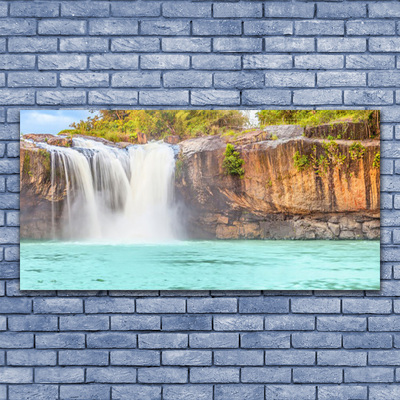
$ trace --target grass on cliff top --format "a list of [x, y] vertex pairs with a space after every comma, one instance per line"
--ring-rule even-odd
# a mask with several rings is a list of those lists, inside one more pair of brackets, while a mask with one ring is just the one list
[[370, 124], [379, 124], [379, 111], [373, 110], [291, 110], [262, 110], [257, 113], [261, 126], [276, 125], [299, 125], [303, 127], [344, 122], [361, 122], [363, 121]]

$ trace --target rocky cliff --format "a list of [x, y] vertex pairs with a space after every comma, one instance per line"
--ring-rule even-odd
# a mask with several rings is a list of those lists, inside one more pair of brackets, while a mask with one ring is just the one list
[[[303, 135], [303, 128], [292, 126], [268, 127], [266, 131], [251, 132], [238, 138], [217, 136], [198, 138], [181, 142], [181, 152], [179, 156], [176, 184], [178, 195], [186, 207], [189, 230], [194, 237], [215, 237], [224, 239], [233, 238], [316, 239], [337, 238], [343, 239], [366, 238], [379, 238], [379, 196], [380, 184], [377, 157], [379, 153], [379, 140], [370, 138], [369, 132], [357, 133], [359, 140], [334, 139], [324, 130], [326, 138], [317, 137], [314, 130], [309, 138]], [[222, 166], [227, 142], [232, 142], [244, 161], [245, 174], [243, 178], [227, 175]], [[305, 157], [296, 163], [296, 158]]]
[[[179, 143], [180, 152], [177, 157], [175, 186], [177, 198], [183, 206], [188, 232], [192, 238], [249, 239], [346, 239], [379, 239], [379, 138], [371, 138], [371, 132], [360, 125], [348, 123], [346, 127], [325, 126], [304, 130], [297, 126], [271, 126], [264, 130], [244, 132], [230, 136], [212, 136], [190, 139]], [[21, 142], [21, 238], [46, 238], [64, 224], [63, 218], [66, 196], [66, 179], [61, 166], [51, 165], [51, 155], [41, 143], [45, 142], [54, 146], [72, 147], [74, 143], [69, 139], [43, 135], [27, 135]], [[224, 153], [229, 142], [233, 145], [244, 161], [244, 177], [228, 175], [223, 167]], [[126, 143], [114, 144], [106, 140], [90, 137], [107, 145], [124, 148]]]

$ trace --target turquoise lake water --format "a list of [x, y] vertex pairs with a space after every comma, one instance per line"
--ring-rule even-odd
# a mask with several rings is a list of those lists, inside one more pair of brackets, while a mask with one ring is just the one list
[[380, 241], [329, 241], [325, 240], [307, 241], [276, 241], [268, 240], [224, 241], [181, 241], [157, 244], [120, 244], [44, 241], [21, 241], [21, 290], [199, 290], [203, 289], [234, 290], [348, 290], [363, 289], [378, 290], [380, 286]]

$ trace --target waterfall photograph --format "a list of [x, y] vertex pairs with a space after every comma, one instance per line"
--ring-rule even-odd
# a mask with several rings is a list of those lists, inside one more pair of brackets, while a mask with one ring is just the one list
[[374, 110], [24, 110], [20, 114], [20, 244], [20, 290], [380, 290], [380, 112]]

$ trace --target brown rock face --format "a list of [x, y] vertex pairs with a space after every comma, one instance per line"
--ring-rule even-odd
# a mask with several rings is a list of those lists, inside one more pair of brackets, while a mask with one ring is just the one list
[[170, 135], [164, 138], [164, 142], [170, 144], [178, 144], [180, 140], [179, 136], [174, 135]]
[[220, 137], [206, 137], [188, 140], [181, 143], [181, 173], [177, 175], [176, 186], [178, 195], [187, 206], [189, 230], [194, 237], [241, 238], [274, 238], [278, 239], [297, 238], [379, 238], [379, 169], [373, 167], [374, 156], [379, 150], [379, 140], [364, 140], [365, 153], [361, 159], [351, 160], [350, 148], [354, 140], [337, 140], [338, 150], [347, 157], [341, 167], [330, 167], [323, 176], [317, 175], [312, 167], [299, 172], [294, 163], [294, 156], [297, 151], [301, 154], [311, 154], [315, 145], [318, 158], [324, 151], [324, 140], [317, 138], [309, 138], [302, 136], [302, 130], [293, 133], [293, 126], [285, 134], [284, 127], [280, 127], [281, 133], [276, 140], [265, 140], [254, 143], [237, 144], [236, 147], [244, 161], [245, 174], [243, 179], [233, 176], [226, 175], [222, 167], [226, 142]]
[[147, 138], [146, 134], [139, 132], [137, 135], [137, 143], [140, 144], [146, 144], [147, 142]]

